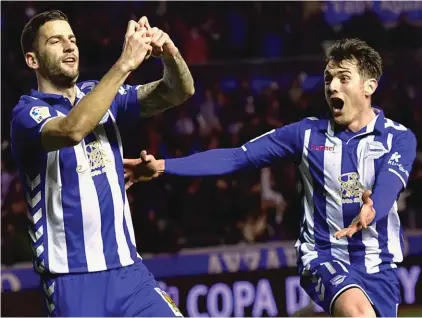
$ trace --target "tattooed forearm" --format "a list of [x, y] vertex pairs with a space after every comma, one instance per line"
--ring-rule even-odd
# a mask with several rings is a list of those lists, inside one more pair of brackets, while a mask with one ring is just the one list
[[170, 88], [174, 90], [173, 93], [175, 94], [174, 98], [181, 97], [186, 98], [192, 96], [194, 93], [194, 84], [192, 76], [188, 67], [186, 63], [179, 52], [173, 57], [163, 57], [164, 69], [164, 75], [163, 80], [166, 85]]
[[178, 53], [173, 57], [163, 57], [164, 69], [164, 75], [161, 80], [149, 83], [140, 87], [138, 91], [138, 99], [141, 105], [141, 116], [145, 117], [154, 115], [167, 109], [181, 104], [194, 94], [194, 84], [192, 76], [187, 65], [179, 53]]

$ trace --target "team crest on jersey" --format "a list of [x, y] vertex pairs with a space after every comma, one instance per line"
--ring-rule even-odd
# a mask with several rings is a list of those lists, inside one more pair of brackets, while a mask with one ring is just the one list
[[342, 203], [350, 204], [351, 203], [361, 203], [361, 197], [364, 191], [364, 187], [359, 180], [359, 174], [356, 172], [346, 173], [341, 175], [338, 179], [340, 183], [341, 187], [339, 191], [340, 196], [342, 200]]
[[[111, 162], [108, 158], [101, 146], [101, 143], [97, 141], [94, 141], [86, 145], [86, 151], [89, 163], [89, 166], [92, 176], [96, 176], [106, 172], [106, 166]], [[81, 172], [85, 171], [81, 165], [77, 167], [77, 172]]]

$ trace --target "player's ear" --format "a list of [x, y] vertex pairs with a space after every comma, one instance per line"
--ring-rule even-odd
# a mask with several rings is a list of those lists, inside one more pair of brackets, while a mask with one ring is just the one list
[[33, 52], [27, 52], [25, 55], [25, 59], [26, 63], [31, 69], [35, 70], [39, 68], [39, 64], [38, 59], [35, 53]]
[[375, 91], [378, 85], [378, 83], [376, 79], [373, 78], [365, 80], [364, 85], [364, 91], [366, 96], [371, 96]]

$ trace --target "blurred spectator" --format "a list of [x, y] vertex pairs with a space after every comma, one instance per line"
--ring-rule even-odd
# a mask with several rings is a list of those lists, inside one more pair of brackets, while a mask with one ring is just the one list
[[207, 62], [209, 58], [209, 50], [208, 45], [205, 38], [197, 26], [192, 26], [189, 30], [187, 34], [185, 34], [181, 51], [188, 64], [199, 64]]

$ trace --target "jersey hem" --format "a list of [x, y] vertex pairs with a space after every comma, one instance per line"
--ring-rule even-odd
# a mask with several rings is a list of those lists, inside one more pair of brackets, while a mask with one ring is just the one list
[[82, 274], [95, 273], [108, 271], [120, 268], [124, 268], [130, 266], [131, 266], [140, 262], [142, 262], [142, 258], [137, 257], [134, 261], [133, 259], [132, 262], [128, 264], [123, 265], [119, 263], [120, 264], [114, 264], [110, 266], [105, 269], [99, 270], [87, 271], [86, 268], [75, 268], [66, 272], [57, 272], [45, 271], [41, 273], [37, 272], [40, 276], [55, 276], [71, 274]]

